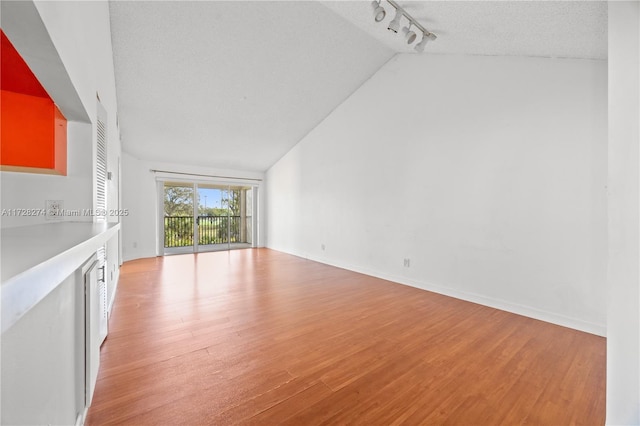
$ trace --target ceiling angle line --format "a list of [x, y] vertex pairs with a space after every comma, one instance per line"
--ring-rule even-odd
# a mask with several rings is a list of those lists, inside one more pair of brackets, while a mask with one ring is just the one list
[[202, 174], [182, 172], [168, 171], [164, 170], [150, 169], [151, 172], [158, 173], [164, 173], [180, 175], [194, 176], [214, 178], [228, 179], [243, 180], [262, 182], [263, 179], [256, 178], [240, 177], [225, 176], [215, 175]]

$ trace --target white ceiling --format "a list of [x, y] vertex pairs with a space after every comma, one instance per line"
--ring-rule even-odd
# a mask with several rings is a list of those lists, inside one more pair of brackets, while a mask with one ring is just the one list
[[111, 2], [112, 33], [120, 125], [124, 150], [143, 159], [244, 170], [263, 171], [274, 163], [394, 55], [393, 51], [317, 2]]
[[[607, 3], [603, 1], [401, 1], [402, 7], [428, 30], [438, 35], [438, 39], [426, 47], [425, 54], [457, 54], [602, 59], [607, 58]], [[399, 52], [414, 53], [413, 47], [406, 44], [401, 36], [394, 36], [386, 29], [394, 14], [394, 9], [385, 0], [381, 3], [387, 13], [381, 24], [374, 21], [370, 2], [348, 1], [321, 1], [324, 5], [364, 30], [382, 43]], [[403, 27], [409, 21], [403, 20]]]
[[[414, 51], [385, 28], [393, 15], [391, 6], [383, 0], [388, 17], [380, 24], [373, 22], [370, 1], [328, 1], [224, 1], [110, 2], [112, 31], [120, 125], [124, 150], [141, 159], [233, 169], [259, 171], [266, 170], [300, 140], [396, 53]], [[571, 2], [399, 1], [406, 11], [439, 37], [427, 47], [424, 54], [445, 54], [508, 55], [605, 59], [607, 52], [607, 7], [605, 2]]]

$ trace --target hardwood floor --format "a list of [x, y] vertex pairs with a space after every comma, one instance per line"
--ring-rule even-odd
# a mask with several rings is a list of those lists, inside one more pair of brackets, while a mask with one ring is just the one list
[[605, 339], [585, 333], [309, 261], [265, 248], [137, 260], [124, 263], [107, 339], [102, 348], [99, 379], [87, 421], [89, 425], [120, 424], [254, 424], [258, 425], [371, 424], [485, 425], [514, 424], [563, 425], [577, 424], [604, 425], [605, 401]]

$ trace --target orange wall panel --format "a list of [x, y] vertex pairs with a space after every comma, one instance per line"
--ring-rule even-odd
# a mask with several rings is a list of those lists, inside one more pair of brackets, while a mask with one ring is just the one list
[[1, 54], [0, 75], [0, 86], [2, 90], [8, 90], [14, 92], [51, 99], [46, 91], [38, 80], [2, 30], [0, 30], [0, 50]]
[[54, 104], [54, 143], [55, 159], [54, 157], [55, 164], [54, 168], [57, 173], [63, 175], [67, 175], [67, 120]]
[[67, 121], [4, 33], [0, 30], [1, 39], [0, 114], [0, 167], [4, 170], [67, 175]]
[[1, 155], [2, 165], [41, 168], [54, 168], [54, 142], [53, 110], [54, 106], [49, 99], [1, 90], [2, 136]]

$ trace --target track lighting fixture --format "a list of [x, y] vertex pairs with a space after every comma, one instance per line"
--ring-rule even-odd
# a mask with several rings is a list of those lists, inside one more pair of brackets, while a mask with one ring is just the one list
[[403, 28], [403, 33], [405, 37], [407, 44], [412, 44], [415, 40], [417, 36], [415, 32], [411, 30], [412, 23], [410, 21], [409, 25]]
[[417, 44], [416, 45], [414, 48], [416, 51], [422, 53], [424, 50], [428, 41], [428, 38], [423, 34], [422, 40]]
[[386, 11], [385, 10], [380, 4], [381, 0], [375, 1], [377, 0], [373, 0], [371, 4], [373, 10], [374, 18], [375, 22], [380, 22], [384, 19], [386, 15]]
[[400, 21], [403, 15], [403, 13], [402, 9], [398, 8], [396, 8], [396, 14], [393, 20], [389, 23], [388, 30], [393, 31], [391, 32], [397, 33], [399, 29], [400, 25]]
[[[416, 40], [417, 36], [415, 31], [411, 30], [414, 25], [420, 32], [421, 30], [423, 36], [420, 42], [415, 45], [415, 50], [419, 52], [423, 52], [427, 43], [436, 39], [436, 35], [432, 33], [425, 28], [402, 8], [395, 0], [385, 0], [396, 9], [395, 16], [388, 26], [388, 30], [397, 33], [400, 28], [400, 24], [403, 17], [409, 21], [407, 26], [403, 27], [402, 31], [407, 44], [413, 44]], [[377, 22], [381, 22], [386, 16], [386, 11], [381, 5], [382, 0], [373, 0], [371, 4], [374, 16], [374, 20]]]
[[423, 32], [423, 36], [421, 41], [417, 44], [416, 43], [415, 49], [416, 51], [421, 53], [423, 52], [425, 48], [427, 43], [436, 39], [437, 38], [435, 34], [428, 32]]

